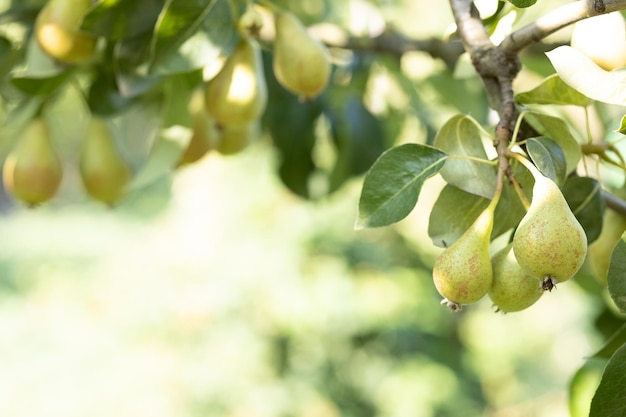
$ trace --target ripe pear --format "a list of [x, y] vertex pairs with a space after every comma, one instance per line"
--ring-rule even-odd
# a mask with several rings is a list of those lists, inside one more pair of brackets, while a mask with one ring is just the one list
[[523, 310], [534, 304], [541, 296], [544, 292], [540, 280], [527, 274], [520, 266], [515, 257], [512, 242], [492, 256], [493, 280], [491, 287], [488, 294], [490, 298], [499, 311], [505, 312], [514, 312]]
[[579, 270], [585, 259], [587, 251], [587, 240], [584, 230], [575, 217], [556, 183], [544, 176], [537, 170], [533, 168], [531, 172], [535, 180], [531, 204], [526, 214], [519, 223], [513, 239], [513, 246], [515, 255], [520, 266], [530, 275], [543, 281], [547, 289], [551, 289], [554, 284], [568, 280]]
[[112, 206], [123, 196], [125, 189], [131, 178], [131, 171], [119, 152], [115, 145], [114, 139], [105, 120], [94, 116], [90, 122], [80, 151], [79, 164], [80, 177], [87, 192], [93, 198]]
[[596, 240], [589, 244], [588, 251], [588, 260], [591, 271], [593, 275], [600, 283], [607, 284], [607, 274], [610, 262], [611, 255], [614, 248], [626, 230], [626, 217], [615, 211], [607, 208], [604, 213], [602, 229], [600, 234]]
[[85, 15], [91, 6], [91, 0], [49, 0], [41, 10], [37, 17], [35, 25], [35, 33], [37, 41], [44, 52], [61, 62], [75, 64], [85, 62], [93, 56], [96, 46], [97, 39], [95, 35], [81, 31], [80, 26]]
[[619, 11], [583, 19], [575, 23], [573, 27], [570, 44], [574, 48], [585, 54], [598, 65], [606, 70], [611, 70], [621, 67], [626, 66], [626, 24], [622, 15]]
[[48, 127], [42, 118], [35, 118], [29, 124], [18, 139], [16, 145], [7, 157], [3, 167], [3, 180], [5, 188], [17, 199], [22, 201], [31, 206], [42, 203], [50, 199], [56, 194], [62, 179], [62, 164], [52, 144]]
[[476, 302], [488, 293], [492, 283], [492, 268], [489, 253], [489, 245], [493, 224], [495, 203], [489, 205], [477, 218], [461, 237], [439, 255], [433, 268], [433, 277], [435, 286], [441, 296], [445, 298], [449, 307], [454, 310], [459, 309], [462, 304], [470, 304]]
[[312, 99], [323, 91], [329, 82], [331, 70], [330, 58], [327, 48], [322, 43], [310, 36], [306, 29], [295, 15], [287, 11], [281, 11], [276, 14], [275, 21], [275, 31], [276, 35], [274, 45], [273, 68], [277, 80], [284, 88], [306, 99]]
[[226, 125], [221, 127], [220, 132], [220, 140], [217, 149], [218, 152], [223, 155], [231, 155], [236, 154], [244, 150], [249, 144], [256, 134], [258, 134], [258, 122], [253, 122], [249, 123], [236, 125]]
[[202, 90], [196, 90], [192, 95], [188, 107], [193, 120], [192, 123], [192, 136], [178, 162], [177, 166], [181, 166], [193, 163], [199, 160], [211, 150], [216, 149], [219, 139], [219, 133], [215, 122], [206, 112], [204, 101], [204, 95]]
[[209, 115], [215, 119], [218, 124], [228, 125], [237, 124], [245, 124], [260, 117], [264, 111], [267, 104], [267, 87], [263, 67], [260, 48], [256, 41], [249, 39], [240, 41], [218, 74], [206, 84], [205, 93], [206, 108]]

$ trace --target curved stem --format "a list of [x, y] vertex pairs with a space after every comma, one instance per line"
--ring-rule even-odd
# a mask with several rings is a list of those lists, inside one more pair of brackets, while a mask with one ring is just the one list
[[467, 155], [449, 155], [448, 158], [451, 159], [461, 159], [468, 160], [480, 163], [488, 164], [489, 165], [495, 166], [497, 165], [497, 161], [489, 160], [476, 157], [474, 157]]

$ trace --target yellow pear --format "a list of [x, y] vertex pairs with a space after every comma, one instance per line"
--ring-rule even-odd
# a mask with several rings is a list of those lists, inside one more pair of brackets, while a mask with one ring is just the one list
[[217, 149], [218, 152], [223, 155], [232, 155], [241, 152], [248, 146], [250, 142], [258, 133], [258, 122], [251, 122], [251, 123], [236, 125], [226, 125], [221, 127], [220, 132], [220, 140]]
[[601, 284], [607, 284], [607, 274], [610, 263], [611, 254], [614, 248], [626, 230], [626, 217], [623, 215], [611, 209], [607, 208], [604, 213], [602, 229], [600, 234], [597, 239], [588, 245], [588, 260], [591, 271], [593, 275]]
[[598, 65], [607, 70], [611, 70], [621, 67], [626, 66], [626, 24], [622, 15], [619, 11], [609, 13], [588, 18], [576, 22], [573, 26], [570, 45], [574, 48], [585, 54]]
[[263, 17], [255, 8], [252, 3], [248, 3], [248, 4], [243, 14], [239, 17], [238, 22], [238, 29], [240, 34], [245, 37], [250, 37], [257, 38], [261, 29], [263, 25]]
[[3, 180], [5, 188], [16, 198], [32, 206], [42, 203], [50, 199], [56, 194], [62, 179], [62, 164], [52, 145], [48, 127], [42, 118], [35, 118], [29, 124], [18, 139], [15, 147], [6, 158], [3, 168]]
[[260, 117], [264, 111], [267, 103], [267, 87], [264, 75], [260, 48], [254, 40], [247, 39], [240, 41], [218, 74], [206, 84], [205, 93], [206, 108], [209, 115], [215, 119], [217, 123], [222, 125], [237, 124], [245, 124]]
[[91, 0], [49, 0], [41, 10], [37, 17], [35, 25], [35, 32], [36, 38], [42, 50], [52, 57], [62, 62], [76, 64], [89, 60], [93, 56], [96, 46], [97, 38], [92, 34], [80, 31], [80, 26], [85, 15], [91, 6]]
[[219, 133], [216, 125], [214, 121], [206, 112], [204, 101], [204, 95], [202, 90], [196, 90], [192, 95], [189, 105], [189, 110], [192, 117], [192, 136], [188, 144], [180, 158], [177, 165], [181, 166], [193, 163], [199, 160], [211, 150], [216, 149], [219, 139]]
[[453, 310], [459, 310], [463, 304], [470, 304], [478, 301], [486, 295], [491, 287], [493, 274], [489, 253], [489, 245], [493, 224], [493, 218], [497, 199], [493, 199], [490, 204], [477, 218], [461, 237], [439, 255], [433, 268], [433, 277], [435, 286], [441, 296], [445, 298], [444, 302]]
[[287, 11], [281, 11], [276, 14], [275, 21], [275, 31], [276, 35], [274, 45], [273, 69], [278, 82], [286, 89], [307, 99], [312, 99], [323, 91], [328, 84], [331, 71], [330, 58], [327, 48], [322, 43], [310, 36], [306, 29], [295, 15]]
[[499, 311], [505, 312], [514, 312], [523, 310], [529, 307], [539, 300], [544, 291], [542, 288], [540, 280], [527, 274], [520, 266], [515, 257], [512, 242], [492, 256], [493, 280], [491, 287], [488, 294], [490, 298]]
[[514, 235], [513, 242], [514, 252], [520, 266], [530, 275], [542, 280], [546, 289], [551, 289], [554, 284], [568, 280], [579, 270], [585, 259], [587, 251], [587, 240], [584, 230], [573, 214], [556, 183], [544, 176], [535, 168], [530, 168], [535, 180], [531, 204], [526, 214], [520, 222]]
[[131, 170], [123, 159], [115, 145], [114, 139], [105, 120], [94, 116], [90, 122], [80, 151], [79, 164], [80, 175], [84, 186], [89, 195], [93, 198], [112, 206], [123, 196], [125, 189], [131, 178]]

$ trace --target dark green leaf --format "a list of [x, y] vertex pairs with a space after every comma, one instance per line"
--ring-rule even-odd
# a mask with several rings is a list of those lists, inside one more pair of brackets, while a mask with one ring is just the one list
[[161, 77], [154, 75], [148, 75], [143, 69], [149, 53], [151, 34], [148, 33], [135, 38], [118, 42], [115, 47], [114, 56], [114, 63], [117, 85], [120, 92], [124, 97], [134, 97], [143, 94], [156, 85], [159, 81]]
[[87, 99], [89, 107], [92, 113], [102, 115], [112, 115], [120, 112], [127, 108], [134, 103], [134, 99], [130, 97], [125, 97], [119, 92], [114, 75], [107, 72], [100, 72], [94, 79], [89, 90]]
[[529, 7], [533, 5], [538, 1], [536, 0], [508, 0], [510, 3], [519, 8], [525, 8]]
[[566, 173], [574, 171], [582, 155], [579, 144], [573, 136], [568, 125], [560, 118], [537, 112], [527, 112], [524, 119], [541, 135], [553, 140], [560, 146], [565, 156], [566, 162]]
[[82, 29], [99, 35], [105, 37], [111, 41], [115, 41], [132, 38], [147, 33], [151, 33], [167, 0], [101, 0], [85, 17], [82, 24]]
[[621, 328], [617, 331], [608, 339], [603, 347], [599, 351], [595, 353], [592, 357], [596, 358], [600, 358], [609, 359], [613, 355], [616, 350], [626, 343], [626, 324], [623, 324]]
[[626, 243], [623, 237], [617, 244], [612, 253], [607, 278], [609, 294], [621, 312], [626, 312]]
[[593, 101], [568, 85], [555, 73], [545, 79], [537, 86], [531, 90], [516, 95], [515, 100], [520, 103], [542, 104], [573, 105], [585, 107], [591, 104]]
[[550, 178], [560, 185], [565, 181], [566, 169], [566, 162], [564, 153], [557, 143], [545, 137], [526, 139], [527, 151], [533, 162], [544, 175]]
[[601, 188], [598, 181], [589, 177], [580, 177], [572, 176], [567, 179], [562, 189], [563, 194], [576, 218], [584, 229], [586, 234], [588, 243], [590, 243], [597, 239], [601, 231], [604, 211], [604, 203], [601, 194]]
[[600, 383], [591, 403], [591, 405], [589, 417], [626, 417], [626, 345], [624, 345], [616, 351], [607, 364], [605, 368]]
[[22, 91], [28, 94], [46, 96], [52, 93], [65, 83], [70, 76], [72, 72], [68, 70], [52, 76], [45, 77], [23, 76], [13, 77], [11, 81], [13, 85]]
[[356, 227], [361, 228], [385, 226], [399, 221], [408, 215], [416, 203], [424, 181], [439, 172], [446, 160], [447, 156], [444, 152], [429, 146], [409, 143], [391, 149], [382, 154], [370, 169], [365, 177], [359, 203], [359, 214]]
[[595, 392], [601, 380], [603, 370], [606, 364], [606, 360], [594, 359], [588, 359], [585, 363], [575, 374], [570, 382], [569, 391], [569, 409], [571, 417], [588, 417], [590, 405]]
[[[449, 155], [466, 156], [487, 160], [487, 156], [482, 141], [480, 131], [475, 121], [466, 115], [457, 115], [448, 120], [438, 132], [433, 145]], [[488, 198], [492, 197], [496, 181], [496, 168], [491, 165], [461, 158], [449, 158], [441, 171], [441, 175], [448, 183], [468, 192]]]

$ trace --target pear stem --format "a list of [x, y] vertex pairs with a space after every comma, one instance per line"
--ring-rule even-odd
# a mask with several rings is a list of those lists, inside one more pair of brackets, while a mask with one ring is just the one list
[[519, 162], [527, 169], [529, 170], [535, 179], [540, 178], [545, 176], [526, 158], [522, 155], [518, 153], [514, 152], [509, 152], [508, 151], [507, 156], [517, 160]]
[[488, 160], [476, 157], [474, 157], [467, 155], [449, 155], [448, 158], [451, 159], [461, 159], [468, 160], [489, 165], [495, 166], [497, 165], [497, 161]]

